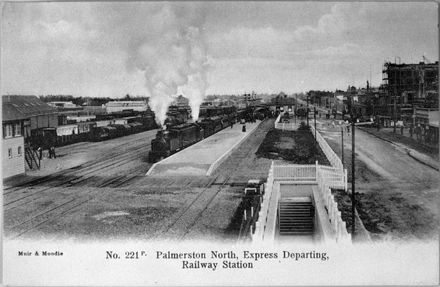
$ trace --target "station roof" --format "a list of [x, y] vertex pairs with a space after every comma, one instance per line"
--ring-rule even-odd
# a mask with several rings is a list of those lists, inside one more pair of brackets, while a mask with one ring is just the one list
[[58, 113], [57, 109], [48, 105], [35, 96], [29, 96], [7, 95], [2, 95], [2, 121], [9, 121], [25, 119], [35, 116], [42, 115], [54, 114]]

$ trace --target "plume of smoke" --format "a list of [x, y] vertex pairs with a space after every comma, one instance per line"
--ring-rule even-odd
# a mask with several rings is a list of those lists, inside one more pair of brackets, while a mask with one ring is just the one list
[[200, 106], [204, 98], [207, 87], [206, 71], [207, 65], [207, 60], [206, 49], [204, 45], [203, 41], [200, 41], [200, 33], [199, 29], [194, 27], [190, 27], [188, 35], [188, 39], [190, 44], [190, 73], [188, 76], [188, 80], [187, 84], [183, 87], [182, 91], [185, 97], [189, 98], [189, 102], [191, 109], [192, 117], [194, 121], [198, 120], [199, 116], [199, 112]]
[[200, 27], [203, 23], [203, 18], [198, 17], [196, 12], [185, 14], [179, 7], [165, 2], [161, 8], [153, 10], [149, 16], [154, 26], [146, 27], [145, 35], [136, 39], [131, 39], [130, 48], [131, 53], [134, 53], [129, 60], [139, 69], [145, 72], [146, 86], [150, 94], [150, 105], [156, 116], [157, 123], [163, 125], [166, 118], [166, 114], [169, 106], [176, 97], [179, 90], [182, 90], [184, 94], [189, 100], [194, 121], [198, 119], [200, 105], [203, 100], [207, 86], [206, 81], [206, 49]]

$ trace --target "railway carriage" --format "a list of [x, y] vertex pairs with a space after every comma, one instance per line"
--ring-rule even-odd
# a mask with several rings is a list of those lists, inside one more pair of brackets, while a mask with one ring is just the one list
[[197, 123], [203, 128], [203, 138], [206, 138], [213, 134], [214, 134], [214, 125], [213, 125], [211, 120], [209, 119], [204, 119], [201, 121]]

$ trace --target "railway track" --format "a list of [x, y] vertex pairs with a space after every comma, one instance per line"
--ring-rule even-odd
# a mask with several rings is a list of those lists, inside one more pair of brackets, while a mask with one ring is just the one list
[[[241, 175], [240, 169], [246, 165], [252, 165], [251, 153], [254, 153], [259, 144], [256, 147], [252, 136], [241, 145], [248, 143], [246, 147], [240, 147], [238, 153], [232, 155], [227, 164], [214, 177], [206, 178], [146, 178], [126, 171], [111, 178], [104, 176], [110, 170], [114, 170], [139, 157], [139, 152], [145, 145], [136, 149], [136, 143], [122, 144], [115, 147], [111, 154], [88, 162], [82, 165], [57, 174], [39, 181], [33, 186], [26, 186], [16, 189], [9, 189], [4, 197], [5, 219], [5, 229], [8, 237], [19, 238], [42, 232], [51, 224], [63, 224], [59, 219], [76, 212], [75, 210], [84, 210], [84, 206], [99, 197], [100, 187], [112, 188], [134, 183], [138, 186], [153, 186], [152, 190], [145, 190], [146, 193], [158, 194], [164, 190], [178, 188], [184, 190], [198, 188], [199, 193], [192, 196], [178, 214], [168, 219], [164, 227], [152, 234], [151, 238], [158, 238], [187, 239], [205, 216], [220, 199], [219, 193], [231, 192], [228, 187], [246, 184]], [[240, 175], [240, 181], [235, 180], [236, 175]], [[136, 141], [141, 141], [145, 143], [145, 138]], [[88, 188], [80, 188], [84, 185]], [[66, 188], [64, 193], [62, 188]]]
[[70, 196], [64, 200], [47, 206], [45, 210], [39, 212], [29, 217], [29, 216], [23, 221], [14, 224], [10, 227], [6, 226], [8, 233], [8, 237], [14, 238], [18, 238], [27, 233], [33, 231], [42, 226], [60, 218], [89, 202], [95, 198], [95, 194], [99, 192], [99, 188], [108, 187], [116, 187], [126, 183], [138, 175], [131, 175], [129, 176], [123, 175], [105, 181], [95, 188], [90, 190], [86, 190], [81, 194], [75, 194], [74, 196]]
[[4, 188], [4, 195], [9, 194], [28, 186], [34, 186], [60, 179], [60, 178], [83, 171], [84, 169], [91, 168], [101, 165], [105, 162], [110, 160], [111, 161], [114, 157], [123, 156], [120, 149], [122, 148], [122, 152], [126, 151], [130, 152], [130, 149], [139, 145], [139, 143], [148, 143], [142, 146], [142, 148], [146, 147], [151, 140], [156, 136], [153, 135], [146, 138], [135, 139], [127, 144], [128, 143], [119, 144], [114, 147], [110, 153], [105, 155], [86, 162], [80, 165], [42, 177], [29, 181], [23, 183], [18, 185]]
[[[95, 168], [106, 164], [106, 162], [112, 162], [115, 158], [122, 157], [129, 153], [133, 151], [135, 147], [137, 151], [145, 147], [144, 145], [140, 146], [139, 147], [139, 143], [143, 143], [147, 140], [148, 142], [153, 137], [145, 139], [143, 138], [136, 140], [132, 141], [128, 144], [121, 144], [114, 147], [110, 153], [92, 160], [86, 162], [78, 166], [73, 167], [56, 173], [23, 183], [23, 184], [7, 188], [4, 189], [4, 195], [7, 195], [23, 189], [25, 187], [32, 187], [40, 185], [44, 183], [60, 180], [65, 181], [65, 178], [72, 175], [79, 174], [77, 173], [86, 171], [89, 169]], [[123, 147], [125, 148], [122, 151], [118, 148]]]
[[186, 236], [190, 231], [196, 224], [197, 222], [202, 216], [220, 192], [225, 185], [226, 185], [230, 178], [230, 176], [226, 178], [221, 185], [217, 187], [217, 189], [213, 196], [212, 196], [204, 207], [197, 215], [192, 221], [190, 225], [186, 228], [183, 234], [179, 239], [184, 239]]
[[[5, 228], [9, 237], [15, 238], [20, 237], [34, 231], [40, 227], [62, 217], [85, 204], [95, 198], [94, 194], [102, 187], [119, 187], [135, 179], [139, 176], [140, 172], [115, 176], [111, 178], [105, 177], [102, 179], [96, 174], [104, 174], [108, 171], [124, 165], [138, 158], [140, 151], [149, 149], [145, 144], [138, 145], [152, 139], [152, 136], [149, 137], [135, 140], [128, 143], [118, 145], [113, 149], [111, 153], [93, 160], [87, 162], [79, 166], [60, 172], [55, 175], [51, 175], [28, 182], [18, 187], [9, 188], [4, 194]], [[73, 187], [77, 187], [89, 183], [93, 183], [91, 188], [81, 190], [73, 195], [69, 195], [61, 200], [55, 202], [51, 202], [48, 196], [52, 192], [61, 191], [65, 188]], [[12, 212], [19, 207], [23, 209], [25, 216], [21, 217], [17, 220], [11, 216]], [[39, 208], [30, 211], [26, 207], [34, 206]], [[51, 203], [44, 205], [44, 200]], [[96, 179], [100, 179], [100, 182], [95, 183]], [[42, 203], [38, 207], [38, 202]]]
[[129, 155], [125, 154], [119, 156], [115, 158], [109, 159], [99, 164], [91, 166], [81, 170], [79, 173], [72, 178], [68, 177], [66, 179], [65, 175], [60, 175], [59, 178], [61, 180], [48, 187], [44, 187], [40, 189], [33, 189], [29, 194], [29, 190], [23, 190], [19, 193], [15, 193], [11, 195], [6, 195], [4, 198], [4, 210], [7, 211], [16, 207], [10, 207], [11, 204], [19, 202], [21, 204], [26, 204], [35, 201], [32, 199], [25, 202], [20, 202], [21, 201], [37, 195], [41, 197], [41, 193], [49, 191], [53, 189], [58, 188], [70, 187], [76, 185], [81, 182], [83, 182], [93, 177], [93, 175], [98, 171], [103, 172], [108, 168], [113, 168], [117, 165], [129, 162], [139, 157], [137, 151], [144, 149], [141, 147], [131, 151], [133, 154]]
[[[163, 229], [155, 234], [152, 238], [159, 238], [163, 237], [181, 240], [186, 238], [193, 228], [205, 214], [216, 198], [219, 193], [227, 186], [244, 186], [247, 181], [243, 182], [241, 178], [240, 182], [235, 180], [236, 175], [241, 173], [237, 171], [242, 168], [243, 165], [253, 165], [248, 159], [255, 153], [268, 130], [270, 129], [270, 123], [266, 123], [265, 127], [260, 131], [255, 131], [258, 133], [255, 137], [254, 135], [248, 138], [237, 151], [233, 153], [227, 161], [218, 169], [213, 180], [208, 183], [203, 189], [177, 217], [168, 225]], [[248, 144], [251, 143], [252, 148], [245, 147], [244, 145]]]
[[191, 202], [172, 222], [162, 230], [156, 233], [153, 237], [159, 238], [165, 236], [170, 236], [173, 238], [178, 238], [180, 239], [184, 237], [190, 227], [194, 225], [196, 220], [200, 217], [200, 215], [207, 207], [213, 200], [220, 190], [220, 188], [213, 194], [209, 193], [212, 183], [217, 180], [218, 176], [209, 181], [204, 188]]

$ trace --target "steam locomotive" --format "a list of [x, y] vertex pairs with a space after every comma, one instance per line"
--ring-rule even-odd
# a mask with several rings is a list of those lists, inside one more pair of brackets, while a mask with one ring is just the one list
[[213, 107], [201, 108], [199, 116], [200, 121], [193, 123], [184, 123], [176, 125], [168, 125], [165, 130], [159, 130], [156, 135], [156, 138], [151, 141], [151, 150], [148, 157], [150, 162], [155, 162], [167, 157], [174, 153], [179, 151], [235, 123], [241, 119], [247, 118], [247, 110], [238, 110], [234, 107], [228, 106], [226, 107]]

